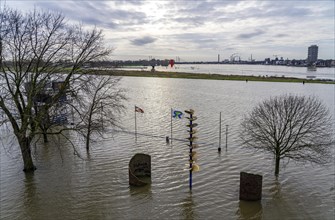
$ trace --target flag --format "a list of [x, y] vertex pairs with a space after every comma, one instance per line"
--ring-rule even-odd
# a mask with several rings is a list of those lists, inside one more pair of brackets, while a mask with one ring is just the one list
[[142, 109], [139, 107], [135, 106], [135, 112], [144, 113], [143, 109]]
[[182, 119], [184, 116], [183, 112], [178, 110], [172, 110], [172, 116], [173, 118]]

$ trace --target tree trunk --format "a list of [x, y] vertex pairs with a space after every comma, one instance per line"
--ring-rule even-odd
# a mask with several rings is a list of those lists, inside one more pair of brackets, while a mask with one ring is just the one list
[[30, 140], [29, 142], [28, 138], [23, 138], [23, 140], [20, 140], [20, 147], [23, 160], [24, 164], [24, 168], [23, 171], [28, 172], [32, 172], [37, 169], [36, 168], [33, 163], [30, 146]]
[[280, 160], [280, 156], [278, 155], [276, 155], [275, 168], [275, 175], [277, 178], [279, 174]]
[[89, 114], [87, 129], [86, 142], [86, 149], [88, 153], [89, 151], [90, 140], [91, 128], [92, 116], [93, 112], [93, 102], [91, 106], [90, 105]]
[[86, 137], [86, 149], [88, 153], [89, 151], [90, 141], [90, 137], [91, 131], [90, 133], [90, 128], [88, 128], [88, 131]]
[[43, 137], [44, 143], [48, 143], [48, 137], [46, 133], [44, 131], [43, 133]]

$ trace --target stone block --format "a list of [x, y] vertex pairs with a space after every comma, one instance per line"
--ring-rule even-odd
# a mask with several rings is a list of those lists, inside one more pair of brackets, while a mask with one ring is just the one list
[[260, 175], [247, 173], [245, 172], [241, 172], [240, 175], [240, 193], [239, 198], [240, 200], [251, 201], [256, 201], [261, 200], [262, 194], [262, 176]]

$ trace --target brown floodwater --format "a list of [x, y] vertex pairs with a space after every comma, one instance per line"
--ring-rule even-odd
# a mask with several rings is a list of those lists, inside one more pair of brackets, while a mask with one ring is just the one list
[[[37, 169], [33, 174], [25, 174], [22, 170], [22, 161], [18, 147], [12, 140], [12, 133], [1, 127], [0, 196], [0, 219], [163, 219], [334, 219], [335, 196], [334, 191], [334, 160], [326, 166], [321, 166], [284, 160], [281, 165], [279, 178], [275, 179], [273, 155], [255, 151], [242, 147], [238, 139], [239, 125], [242, 117], [260, 101], [271, 96], [289, 93], [319, 96], [334, 113], [334, 85], [247, 82], [172, 79], [138, 78], [125, 77], [122, 81], [122, 86], [126, 88], [128, 97], [126, 113], [120, 117], [124, 129], [116, 131], [111, 129], [103, 140], [99, 139], [93, 143], [89, 154], [86, 153], [84, 145], [78, 137], [70, 133], [66, 135], [76, 144], [72, 146], [63, 139], [54, 137], [48, 145], [40, 142], [33, 146], [34, 159]], [[170, 108], [182, 110], [193, 108], [198, 119], [198, 163], [201, 171], [193, 173], [193, 188], [191, 193], [188, 187], [188, 155], [186, 119], [172, 120], [173, 134], [173, 143], [166, 143], [165, 137], [170, 135], [171, 129]], [[128, 183], [128, 164], [132, 156], [137, 153], [151, 154], [152, 170], [151, 184], [143, 187], [131, 187]], [[257, 202], [239, 201], [239, 176], [242, 171], [263, 175], [262, 201]], [[144, 114], [137, 113], [137, 138], [134, 133], [134, 104], [144, 109]], [[222, 112], [222, 153], [218, 154], [219, 136], [219, 112]], [[226, 149], [226, 125], [228, 125], [228, 141]]]

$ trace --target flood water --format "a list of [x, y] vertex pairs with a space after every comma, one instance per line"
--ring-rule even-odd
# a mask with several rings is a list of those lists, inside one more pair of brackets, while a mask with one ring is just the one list
[[[272, 155], [247, 149], [240, 144], [238, 138], [239, 126], [243, 115], [247, 113], [259, 102], [271, 96], [286, 94], [314, 95], [322, 99], [334, 115], [334, 85], [285, 83], [199, 80], [124, 77], [121, 82], [123, 87], [127, 89], [128, 100], [126, 104], [127, 110], [121, 119], [124, 130], [110, 131], [107, 138], [93, 143], [90, 154], [86, 154], [83, 144], [72, 134], [67, 135], [76, 143], [74, 147], [59, 138], [47, 144], [39, 143], [32, 147], [37, 168], [35, 174], [25, 174], [22, 170], [22, 160], [17, 146], [10, 147], [10, 137], [2, 130], [1, 152], [0, 195], [1, 193], [0, 219], [229, 219], [334, 219], [334, 208], [335, 200], [334, 181], [335, 177], [334, 160], [327, 167], [283, 160], [278, 181], [274, 176], [274, 161]], [[173, 132], [173, 142], [167, 145], [165, 136], [171, 136], [171, 123], [170, 108], [182, 110], [193, 108], [198, 119], [198, 163], [200, 171], [193, 174], [193, 188], [191, 193], [188, 187], [188, 173], [185, 169], [188, 162], [188, 146], [184, 140], [187, 136], [186, 119], [172, 120]], [[152, 184], [145, 187], [130, 187], [128, 183], [128, 163], [135, 153], [151, 154], [152, 168]], [[263, 185], [262, 200], [258, 202], [247, 202], [239, 201], [239, 176], [241, 171], [263, 175]], [[134, 134], [134, 104], [144, 109], [144, 114], [137, 113], [137, 139]], [[218, 155], [219, 135], [219, 115], [222, 111], [222, 152]], [[226, 142], [226, 125], [228, 125], [228, 142]], [[79, 152], [81, 157], [74, 154], [74, 148]]]

